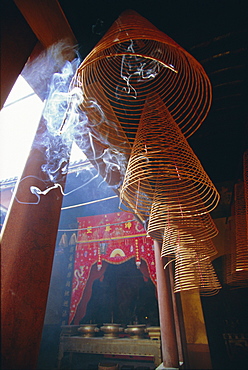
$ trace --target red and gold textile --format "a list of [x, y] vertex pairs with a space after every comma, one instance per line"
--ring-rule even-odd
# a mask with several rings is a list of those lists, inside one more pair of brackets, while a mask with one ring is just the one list
[[74, 275], [72, 285], [72, 291], [70, 311], [69, 324], [71, 323], [75, 315], [78, 305], [81, 300], [93, 265], [97, 263], [98, 271], [102, 266], [102, 260], [112, 264], [121, 264], [134, 257], [138, 269], [143, 259], [146, 262], [150, 277], [154, 284], [156, 284], [156, 277], [153, 244], [152, 238], [147, 237], [146, 232], [141, 223], [136, 220], [133, 214], [125, 212], [118, 212], [109, 214], [85, 217], [78, 218], [78, 235], [74, 267]]

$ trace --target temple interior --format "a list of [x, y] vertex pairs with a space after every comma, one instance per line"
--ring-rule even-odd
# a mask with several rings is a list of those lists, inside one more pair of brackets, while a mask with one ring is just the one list
[[[20, 100], [4, 105], [18, 77], [22, 76], [44, 106], [22, 175], [0, 178], [2, 287], [1, 310], [2, 370], [59, 370], [67, 369], [116, 370], [195, 369], [232, 370], [245, 368], [248, 360], [248, 130], [247, 117], [247, 14], [245, 1], [231, 1], [99, 0], [92, 1], [72, 0], [3, 0], [1, 15], [1, 113], [10, 106], [18, 111]], [[72, 144], [81, 155], [72, 159]], [[3, 154], [0, 161], [8, 164], [9, 159]]]

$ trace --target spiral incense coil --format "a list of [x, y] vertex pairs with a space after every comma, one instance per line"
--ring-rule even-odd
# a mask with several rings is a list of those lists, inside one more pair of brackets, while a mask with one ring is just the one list
[[244, 153], [243, 158], [243, 170], [244, 188], [244, 192], [245, 206], [246, 222], [247, 240], [248, 242], [248, 150]]
[[204, 255], [205, 254], [198, 253], [193, 250], [187, 249], [181, 247], [177, 249], [175, 259], [175, 266], [174, 289], [174, 293], [186, 290], [198, 289], [202, 295], [213, 295], [217, 293], [221, 289], [221, 285], [216, 274], [212, 265], [209, 257]]
[[207, 175], [198, 159], [191, 148], [175, 121], [158, 95], [154, 93], [153, 95], [148, 97], [146, 101], [137, 133], [132, 149], [120, 194], [121, 199], [125, 204], [125, 199], [132, 199], [137, 205], [139, 212], [142, 213], [142, 207], [139, 206], [139, 190], [148, 195], [156, 203], [164, 203], [171, 213], [177, 213], [181, 216], [188, 217], [209, 212], [217, 206], [219, 199], [219, 195], [215, 187]]
[[[136, 193], [134, 197], [127, 197], [125, 193], [121, 193], [121, 196], [119, 205], [119, 209], [123, 210], [124, 211], [133, 213], [138, 215], [139, 218], [143, 221], [147, 221], [149, 217], [152, 203], [152, 199], [148, 196], [146, 191], [144, 191], [143, 186], [143, 184], [139, 180]], [[148, 184], [145, 188], [147, 189]]]
[[161, 254], [162, 257], [173, 257], [182, 247], [184, 251], [187, 249], [190, 251], [194, 251], [194, 253], [201, 253], [208, 257], [212, 257], [218, 253], [213, 243], [212, 239], [202, 240], [201, 241], [193, 238], [192, 235], [189, 235], [181, 230], [176, 228], [171, 227], [169, 228], [165, 228], [164, 232], [164, 236], [162, 245]]
[[[121, 152], [128, 156], [130, 155], [131, 149], [129, 141], [119, 122], [119, 121], [110, 103], [105, 94], [99, 81], [95, 81], [94, 83], [88, 85], [87, 90], [91, 98], [85, 100], [81, 107], [86, 114], [89, 120], [88, 124], [88, 128], [92, 135], [97, 138], [99, 142], [106, 145], [110, 145], [116, 148]], [[80, 140], [76, 143], [81, 147]], [[95, 91], [97, 91], [97, 100], [95, 97]], [[103, 112], [102, 107], [105, 107]]]
[[233, 268], [233, 255], [231, 254], [226, 254], [225, 257], [225, 280], [226, 284], [227, 284], [234, 287], [247, 287], [248, 285], [248, 271], [244, 270], [238, 271], [234, 271]]
[[157, 212], [156, 206], [154, 203], [151, 208], [150, 218], [149, 219], [147, 229], [147, 234], [154, 239], [163, 242], [165, 230], [171, 229], [174, 230], [179, 230], [180, 234], [182, 232], [184, 236], [184, 241], [188, 241], [192, 243], [196, 241], [202, 241], [214, 238], [218, 234], [218, 230], [209, 213], [205, 213], [201, 215], [190, 217], [175, 218], [166, 211], [166, 206], [163, 207], [164, 211], [162, 212]]
[[[84, 102], [81, 107], [82, 111], [93, 97], [107, 117], [111, 117], [112, 124], [116, 127], [121, 126], [128, 138], [130, 143], [133, 143], [145, 102], [148, 95], [158, 94], [179, 127], [187, 138], [191, 136], [202, 123], [208, 113], [212, 100], [212, 94], [210, 82], [202, 66], [186, 51], [174, 41], [154, 26], [147, 20], [134, 11], [129, 10], [122, 13], [109, 30], [84, 60], [78, 69], [75, 80], [75, 86], [82, 88], [84, 96]], [[102, 120], [100, 130], [111, 140], [115, 140], [118, 146], [118, 139], [114, 137], [107, 120]], [[121, 146], [123, 137], [119, 139], [119, 143]], [[93, 122], [95, 118], [93, 113]]]
[[248, 285], [248, 271], [243, 270], [241, 271], [233, 271], [233, 258], [232, 254], [226, 254], [225, 257], [225, 283], [233, 287], [247, 287]]
[[244, 234], [246, 229], [244, 213], [244, 204], [245, 202], [243, 190], [243, 183], [239, 183], [234, 185], [234, 203], [232, 204], [231, 211], [232, 216], [229, 220], [228, 225], [228, 240], [229, 242], [227, 246], [228, 248], [225, 258], [225, 279], [227, 284], [236, 287], [247, 287], [248, 283], [247, 255], [247, 239]]
[[236, 272], [236, 253], [235, 255], [236, 247], [236, 237], [235, 216], [235, 206], [236, 205], [232, 204], [231, 209], [232, 218], [229, 220], [228, 239], [229, 243], [228, 244], [228, 250], [226, 256], [226, 263], [228, 279], [227, 283], [231, 283], [233, 279], [234, 280], [235, 280]]
[[246, 213], [246, 209], [244, 187], [244, 182], [239, 183], [235, 184], [234, 189], [235, 205], [234, 203], [235, 211], [235, 228], [236, 240], [235, 261], [235, 271], [248, 271], [248, 247], [247, 230]]

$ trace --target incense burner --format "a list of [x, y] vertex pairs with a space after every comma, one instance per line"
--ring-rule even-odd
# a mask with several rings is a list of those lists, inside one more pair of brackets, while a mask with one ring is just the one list
[[123, 331], [123, 327], [121, 327], [121, 324], [109, 323], [105, 323], [101, 326], [100, 330], [104, 332], [104, 337], [113, 338], [117, 338], [119, 334], [119, 333]]
[[129, 334], [131, 339], [142, 339], [144, 337], [146, 330], [146, 325], [144, 324], [138, 324], [134, 325], [127, 325], [127, 328], [125, 329], [125, 333]]
[[80, 325], [79, 329], [78, 327], [78, 332], [80, 332], [82, 336], [87, 337], [92, 337], [96, 334], [95, 333], [99, 331], [99, 327], [98, 329], [97, 324], [82, 324], [84, 325]]

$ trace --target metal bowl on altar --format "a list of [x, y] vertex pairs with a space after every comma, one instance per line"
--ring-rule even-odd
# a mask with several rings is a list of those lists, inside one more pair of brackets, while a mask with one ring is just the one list
[[123, 327], [121, 327], [121, 324], [109, 323], [104, 323], [103, 326], [100, 327], [101, 331], [105, 332], [104, 333], [104, 337], [112, 338], [116, 338], [120, 335], [118, 334], [123, 331]]
[[79, 329], [78, 327], [78, 332], [80, 332], [82, 336], [87, 337], [92, 337], [96, 334], [95, 333], [99, 331], [99, 327], [98, 329], [97, 324], [82, 324], [84, 325], [80, 325]]
[[144, 324], [137, 324], [135, 325], [127, 325], [127, 328], [125, 329], [125, 333], [129, 334], [130, 338], [135, 339], [142, 339], [144, 336], [146, 332], [146, 325]]

